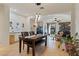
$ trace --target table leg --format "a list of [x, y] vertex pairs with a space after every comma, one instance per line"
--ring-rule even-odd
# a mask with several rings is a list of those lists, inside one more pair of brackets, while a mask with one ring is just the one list
[[21, 53], [21, 38], [19, 36], [19, 53]]
[[45, 46], [47, 46], [47, 36], [44, 38], [46, 38], [45, 41]]
[[32, 44], [32, 55], [35, 56], [35, 41], [33, 41]]
[[23, 42], [23, 51], [24, 49], [24, 40]]

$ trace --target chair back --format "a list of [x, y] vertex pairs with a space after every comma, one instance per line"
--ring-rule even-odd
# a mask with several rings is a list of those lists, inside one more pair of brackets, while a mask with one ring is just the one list
[[22, 37], [28, 36], [29, 35], [28, 32], [21, 32]]
[[29, 32], [30, 35], [34, 35], [35, 34], [34, 31]]

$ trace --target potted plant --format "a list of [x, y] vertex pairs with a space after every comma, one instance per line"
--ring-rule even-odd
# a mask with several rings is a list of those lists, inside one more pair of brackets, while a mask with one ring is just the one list
[[74, 42], [73, 37], [69, 36], [65, 36], [67, 37], [64, 37], [65, 47], [67, 52], [69, 52], [70, 49], [72, 49], [73, 43]]

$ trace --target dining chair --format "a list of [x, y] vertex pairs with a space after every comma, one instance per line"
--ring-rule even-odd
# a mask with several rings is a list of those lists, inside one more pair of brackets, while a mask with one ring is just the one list
[[30, 31], [29, 33], [30, 35], [34, 35], [35, 34], [34, 31]]
[[[27, 32], [21, 32], [22, 37], [30, 36], [29, 35], [29, 33]], [[23, 40], [23, 51], [24, 49], [24, 45], [27, 44], [26, 40]]]

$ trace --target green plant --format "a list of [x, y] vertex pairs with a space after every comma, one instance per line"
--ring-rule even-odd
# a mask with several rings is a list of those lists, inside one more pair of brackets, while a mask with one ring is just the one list
[[51, 34], [55, 34], [55, 32], [51, 32]]
[[67, 37], [63, 37], [65, 43], [73, 43], [73, 37], [69, 36], [65, 36]]

